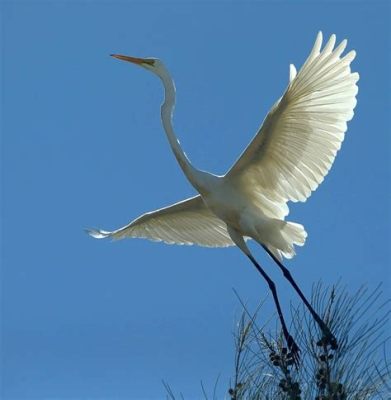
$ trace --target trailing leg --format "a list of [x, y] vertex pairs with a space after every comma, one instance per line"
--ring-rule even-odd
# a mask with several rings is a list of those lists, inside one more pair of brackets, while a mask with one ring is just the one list
[[299, 359], [299, 355], [300, 349], [289, 332], [286, 325], [281, 308], [279, 301], [275, 284], [272, 280], [258, 263], [252, 255], [247, 246], [242, 236], [234, 229], [228, 226], [227, 227], [228, 231], [231, 237], [234, 242], [246, 255], [251, 261], [255, 267], [262, 276], [267, 282], [272, 294], [281, 324], [283, 333], [288, 346], [292, 354], [296, 364], [298, 363]]
[[304, 303], [314, 319], [317, 323], [322, 331], [323, 334], [327, 341], [336, 343], [336, 339], [330, 330], [325, 323], [316, 312], [308, 301], [299, 287], [294, 280], [290, 272], [281, 262], [265, 245], [261, 244], [265, 250], [276, 263], [282, 271], [285, 278], [288, 280]]
[[289, 348], [292, 353], [296, 363], [298, 362], [300, 349], [289, 332], [287, 328], [281, 308], [278, 297], [275, 283], [273, 282], [263, 269], [257, 262], [254, 257], [250, 254], [246, 254], [256, 268], [267, 282], [272, 294], [277, 310], [278, 314], [281, 324], [283, 333]]

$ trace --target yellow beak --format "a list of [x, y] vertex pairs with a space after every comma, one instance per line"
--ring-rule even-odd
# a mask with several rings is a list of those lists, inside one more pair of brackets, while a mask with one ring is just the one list
[[148, 59], [138, 58], [134, 57], [116, 54], [111, 54], [112, 57], [122, 60], [134, 63], [135, 64], [141, 65], [144, 64], [153, 65], [154, 60]]

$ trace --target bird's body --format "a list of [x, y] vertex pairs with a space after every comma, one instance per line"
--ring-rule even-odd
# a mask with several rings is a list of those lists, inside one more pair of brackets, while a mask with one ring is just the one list
[[[207, 208], [228, 226], [238, 232], [244, 237], [253, 239], [259, 243], [265, 245], [279, 256], [277, 250], [284, 251], [289, 257], [289, 250], [294, 243], [299, 244], [304, 244], [305, 236], [305, 232], [300, 225], [269, 217], [263, 212], [262, 208], [253, 203], [248, 201], [246, 194], [231, 180], [224, 176], [220, 177], [209, 175], [212, 186], [201, 193], [202, 200]], [[297, 227], [302, 233], [302, 237], [291, 237], [287, 231], [287, 227]]]
[[227, 224], [238, 230], [242, 231], [244, 236], [252, 237], [250, 233], [250, 225], [245, 223], [251, 216], [259, 219], [259, 223], [263, 219], [261, 214], [257, 213], [253, 205], [249, 203], [241, 191], [236, 188], [234, 183], [224, 177], [213, 177], [210, 181], [213, 185], [200, 195], [201, 196], [207, 208], [209, 208], [213, 213]]
[[304, 244], [307, 235], [302, 225], [284, 220], [289, 212], [287, 201], [305, 201], [323, 180], [330, 169], [343, 140], [348, 121], [352, 118], [356, 101], [358, 74], [350, 72], [350, 64], [355, 56], [354, 50], [341, 57], [347, 43], [345, 39], [334, 49], [336, 38], [333, 34], [322, 50], [322, 34], [319, 32], [311, 53], [298, 73], [293, 65], [290, 66], [289, 83], [284, 94], [271, 109], [252, 141], [227, 173], [220, 177], [195, 168], [184, 153], [176, 137], [172, 124], [172, 115], [175, 104], [175, 86], [165, 66], [158, 59], [142, 59], [118, 55], [114, 57], [137, 64], [155, 73], [162, 81], [165, 91], [165, 98], [161, 108], [161, 118], [169, 143], [180, 166], [189, 181], [199, 194], [191, 198], [161, 209], [144, 214], [122, 228], [112, 231], [88, 230], [92, 236], [98, 238], [110, 237], [117, 239], [128, 237], [139, 237], [179, 244], [195, 244], [212, 247], [223, 247], [237, 245], [251, 260], [267, 281], [272, 291], [287, 340], [294, 344], [284, 323], [274, 284], [255, 260], [244, 241], [250, 238], [261, 244], [278, 265], [305, 303], [325, 334], [330, 334], [326, 326], [309, 304], [288, 271], [281, 263], [283, 257], [292, 258], [295, 254], [294, 246]]

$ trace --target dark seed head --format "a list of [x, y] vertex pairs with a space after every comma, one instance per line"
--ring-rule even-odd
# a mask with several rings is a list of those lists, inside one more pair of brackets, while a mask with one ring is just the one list
[[332, 337], [330, 340], [330, 345], [333, 350], [337, 349], [338, 348], [338, 344], [336, 339], [334, 338], [336, 337]]
[[337, 390], [340, 392], [344, 391], [343, 390], [343, 385], [340, 383], [338, 383]]

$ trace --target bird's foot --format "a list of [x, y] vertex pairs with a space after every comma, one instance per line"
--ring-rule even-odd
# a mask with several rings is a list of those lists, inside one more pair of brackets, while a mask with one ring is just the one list
[[322, 331], [322, 338], [317, 342], [317, 346], [324, 347], [328, 348], [326, 347], [330, 346], [331, 350], [337, 350], [338, 348], [338, 342], [336, 338], [332, 333], [329, 328], [325, 325], [321, 327]]
[[291, 335], [287, 335], [289, 336], [286, 338], [287, 344], [287, 345], [290, 351], [287, 355], [288, 363], [290, 358], [293, 364], [294, 363], [296, 367], [298, 367], [300, 360], [300, 351], [301, 351], [299, 347], [296, 343]]
[[286, 339], [287, 343], [287, 347], [278, 348], [280, 351], [272, 350], [269, 355], [270, 361], [274, 366], [282, 368], [287, 372], [291, 366], [294, 365], [298, 368], [300, 360], [300, 349], [292, 337], [293, 336], [288, 335]]

